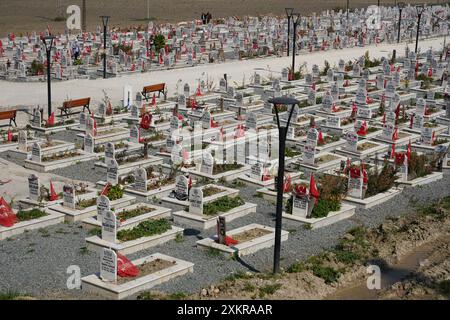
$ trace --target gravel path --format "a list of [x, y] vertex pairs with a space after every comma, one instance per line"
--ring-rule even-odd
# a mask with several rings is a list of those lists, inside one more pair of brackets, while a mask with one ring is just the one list
[[[99, 260], [95, 253], [86, 252], [84, 239], [87, 235], [79, 224], [61, 224], [37, 231], [29, 232], [0, 242], [0, 280], [0, 292], [12, 291], [30, 294], [42, 298], [87, 299], [93, 297], [80, 290], [68, 290], [65, 285], [69, 275], [65, 272], [70, 265], [79, 265], [83, 276], [97, 272]], [[407, 214], [412, 208], [412, 202], [423, 204], [434, 201], [450, 194], [450, 179], [446, 178], [426, 186], [406, 190], [401, 194], [378, 207], [367, 210], [358, 210], [354, 217], [317, 230], [309, 230], [291, 223], [285, 223], [282, 228], [290, 232], [289, 240], [282, 244], [282, 266], [287, 267], [295, 261], [304, 259], [336, 244], [338, 238], [355, 226], [362, 225], [373, 227], [383, 222], [386, 217]], [[132, 259], [159, 252], [195, 263], [194, 272], [153, 288], [161, 291], [171, 293], [180, 292], [191, 293], [198, 292], [203, 288], [215, 283], [237, 271], [270, 271], [272, 267], [273, 248], [265, 249], [236, 261], [222, 256], [214, 256], [210, 252], [196, 248], [196, 241], [215, 233], [214, 229], [199, 232], [191, 229], [186, 229], [183, 243], [173, 241], [128, 256]], [[275, 204], [255, 196], [257, 188], [245, 187], [240, 188], [240, 194], [248, 201], [258, 204], [257, 212], [228, 223], [228, 228], [231, 229], [255, 222], [274, 227]], [[84, 163], [64, 169], [64, 176], [77, 175], [78, 179], [93, 181], [93, 174], [89, 169], [93, 164]], [[176, 209], [180, 209], [173, 206], [167, 206]]]

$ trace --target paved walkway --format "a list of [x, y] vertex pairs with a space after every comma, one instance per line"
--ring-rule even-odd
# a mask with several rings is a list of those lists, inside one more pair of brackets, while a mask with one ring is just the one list
[[[100, 101], [103, 96], [102, 89], [105, 89], [114, 102], [122, 99], [123, 86], [128, 84], [132, 86], [135, 91], [140, 90], [146, 85], [164, 82], [168, 85], [169, 97], [174, 95], [176, 84], [181, 80], [183, 84], [188, 82], [193, 90], [202, 74], [205, 80], [207, 75], [217, 86], [220, 78], [226, 72], [231, 82], [241, 85], [244, 79], [247, 83], [251, 75], [256, 71], [267, 76], [271, 70], [278, 73], [283, 68], [291, 65], [292, 57], [275, 57], [273, 58], [255, 59], [244, 61], [232, 61], [219, 64], [204, 65], [195, 67], [161, 71], [123, 76], [109, 79], [85, 80], [73, 80], [62, 82], [54, 82], [52, 86], [52, 94], [54, 107], [59, 105], [68, 98], [78, 98], [90, 96], [94, 103]], [[357, 58], [369, 50], [371, 59], [389, 55], [393, 49], [397, 49], [397, 56], [404, 55], [405, 43], [399, 44], [383, 44], [376, 46], [359, 47], [321, 52], [317, 52], [299, 55], [296, 59], [296, 69], [306, 61], [310, 70], [313, 64], [323, 66], [324, 60], [328, 60], [332, 66], [342, 59], [346, 61]], [[1, 81], [0, 86], [0, 108], [18, 106], [31, 107], [35, 105], [45, 106], [47, 102], [47, 88], [46, 83], [18, 83]], [[433, 39], [419, 41], [422, 53], [430, 47], [436, 50], [443, 48], [443, 38], [435, 38]], [[409, 46], [413, 51], [415, 43], [410, 43]]]

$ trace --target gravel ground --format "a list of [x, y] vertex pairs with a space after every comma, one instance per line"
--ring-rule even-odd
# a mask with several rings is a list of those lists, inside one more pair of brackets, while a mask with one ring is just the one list
[[[99, 297], [86, 295], [82, 290], [66, 290], [66, 282], [69, 276], [66, 272], [68, 265], [79, 265], [83, 276], [98, 272], [99, 259], [95, 253], [86, 252], [84, 248], [86, 233], [79, 224], [61, 224], [41, 230], [29, 232], [0, 242], [0, 279], [0, 292], [12, 291], [30, 294], [42, 298], [86, 299]], [[412, 208], [412, 203], [425, 204], [450, 194], [450, 178], [426, 186], [408, 190], [378, 207], [367, 210], [359, 210], [354, 217], [317, 230], [309, 230], [291, 223], [285, 223], [282, 228], [290, 232], [289, 240], [282, 244], [282, 266], [286, 267], [295, 261], [304, 259], [336, 244], [338, 238], [357, 225], [378, 226], [386, 217], [407, 214]], [[154, 290], [172, 293], [178, 292], [195, 293], [235, 272], [242, 271], [252, 271], [259, 272], [270, 271], [272, 267], [273, 248], [265, 249], [236, 261], [223, 256], [214, 256], [210, 252], [196, 248], [196, 241], [214, 233], [214, 229], [199, 232], [191, 229], [186, 229], [183, 243], [173, 241], [128, 256], [132, 259], [159, 252], [195, 263], [194, 273], [179, 278], [158, 286]], [[258, 204], [257, 212], [228, 223], [228, 228], [231, 229], [255, 222], [274, 227], [274, 204], [256, 196], [256, 187], [242, 187], [239, 193], [248, 201]], [[93, 174], [88, 170], [92, 164], [84, 163], [64, 169], [64, 175], [78, 175], [78, 180], [93, 180]], [[173, 206], [168, 206], [175, 210], [180, 209]]]

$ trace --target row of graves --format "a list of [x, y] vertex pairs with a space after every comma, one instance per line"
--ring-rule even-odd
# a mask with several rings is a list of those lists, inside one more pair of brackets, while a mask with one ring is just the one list
[[[185, 228], [197, 230], [207, 235], [192, 250], [213, 248], [231, 256], [244, 256], [274, 245], [275, 229], [255, 222], [232, 230], [227, 230], [227, 222], [257, 213], [257, 205], [241, 196], [238, 185], [256, 186], [259, 196], [269, 200], [276, 200], [280, 147], [275, 112], [283, 125], [292, 113], [285, 150], [286, 170], [283, 180], [283, 220], [317, 229], [355, 215], [356, 208], [365, 209], [381, 204], [401, 193], [404, 188], [432, 183], [450, 172], [449, 146], [450, 142], [450, 88], [446, 75], [450, 62], [430, 49], [421, 55], [406, 51], [404, 58], [373, 60], [367, 55], [353, 61], [339, 61], [338, 65], [321, 70], [316, 65], [293, 81], [285, 68], [279, 78], [267, 78], [255, 72], [250, 82], [234, 88], [221, 78], [218, 88], [208, 88], [199, 83], [197, 89], [192, 91], [187, 83], [171, 98], [154, 98], [145, 103], [141, 93], [134, 94], [129, 86], [124, 88], [124, 98], [119, 107], [114, 107], [106, 95], [94, 113], [81, 112], [78, 116], [66, 118], [74, 122], [65, 130], [73, 131], [82, 144], [39, 138], [38, 132], [43, 123], [40, 111], [35, 112], [28, 130], [8, 131], [9, 148], [26, 156], [25, 166], [39, 172], [59, 166], [63, 167], [88, 159], [98, 159], [94, 167], [106, 177], [94, 186], [66, 183], [59, 194], [52, 185], [42, 186], [37, 172], [28, 178], [29, 196], [19, 202], [28, 208], [15, 213], [2, 198], [0, 239], [6, 238], [25, 231], [63, 222], [80, 222], [89, 232], [85, 246], [100, 256], [100, 271], [82, 279], [82, 288], [114, 299], [121, 299], [195, 270], [193, 263], [158, 253], [130, 261], [125, 256], [182, 238]], [[296, 98], [300, 104], [293, 106], [274, 106], [268, 103], [269, 98], [282, 96]], [[282, 230], [281, 241], [288, 240], [289, 232]]]
[[[192, 21], [175, 25], [169, 24], [156, 25], [151, 21], [143, 31], [137, 29], [127, 32], [111, 30], [107, 33], [106, 53], [104, 49], [102, 28], [98, 27], [95, 32], [56, 35], [55, 44], [52, 50], [52, 77], [56, 80], [64, 80], [80, 78], [94, 78], [103, 74], [102, 56], [106, 54], [108, 77], [166, 69], [181, 68], [206, 63], [213, 63], [239, 59], [249, 59], [283, 54], [288, 51], [293, 52], [293, 32], [288, 40], [288, 24], [287, 18], [265, 17], [245, 17], [241, 20], [230, 17], [204, 25], [199, 21]], [[372, 20], [368, 19], [372, 9], [364, 8], [351, 10], [349, 14], [345, 11], [327, 11], [302, 18], [297, 28], [296, 52], [321, 51], [358, 46], [366, 46], [383, 42], [397, 42], [399, 8], [378, 6], [380, 13], [379, 27], [375, 28], [370, 24]], [[42, 38], [52, 32], [48, 30], [39, 34], [34, 33], [19, 37], [12, 34], [0, 41], [0, 79], [15, 81], [38, 81], [45, 77], [43, 68], [46, 64], [46, 55]], [[446, 22], [447, 6], [435, 5], [424, 11], [420, 28], [422, 37], [443, 36], [448, 33], [448, 26]], [[402, 12], [402, 23], [400, 27], [401, 40], [415, 39], [417, 18], [415, 6], [406, 6]], [[80, 55], [75, 59], [75, 52]], [[293, 24], [289, 29], [293, 30]]]

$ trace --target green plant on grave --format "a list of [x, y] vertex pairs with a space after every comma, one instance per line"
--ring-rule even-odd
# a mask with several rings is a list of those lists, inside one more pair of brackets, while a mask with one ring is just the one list
[[[324, 174], [321, 178], [317, 187], [319, 192], [319, 198], [312, 211], [311, 216], [313, 218], [318, 218], [327, 217], [329, 213], [335, 211], [339, 211], [341, 207], [341, 201], [345, 196], [347, 192], [347, 179], [343, 177], [326, 174]], [[293, 199], [292, 196], [286, 201], [285, 210], [288, 213], [292, 213], [292, 203]], [[293, 188], [295, 191], [295, 186]]]
[[376, 59], [371, 60], [369, 56], [369, 51], [366, 51], [364, 57], [364, 67], [365, 69], [370, 68], [376, 67], [380, 65], [381, 64], [380, 60]]
[[398, 178], [397, 175], [397, 171], [394, 166], [390, 165], [386, 160], [380, 172], [377, 166], [375, 166], [374, 170], [370, 170], [368, 173], [368, 183], [367, 190], [365, 196], [368, 197], [373, 196], [377, 194], [385, 192], [394, 186], [395, 182]]
[[237, 207], [241, 206], [245, 204], [245, 201], [239, 196], [234, 197], [224, 196], [214, 201], [207, 203], [203, 205], [203, 214], [209, 216], [213, 216], [218, 214], [227, 212]]
[[423, 177], [432, 173], [435, 169], [439, 158], [437, 156], [433, 155], [419, 154], [415, 152], [411, 152], [410, 159], [408, 163], [408, 180], [412, 180], [418, 178]]
[[48, 215], [47, 213], [41, 210], [37, 209], [32, 209], [30, 210], [22, 210], [18, 212], [16, 216], [19, 222], [22, 222], [37, 219]]
[[117, 234], [117, 239], [123, 242], [130, 241], [144, 237], [148, 237], [161, 234], [171, 229], [172, 228], [169, 221], [166, 219], [158, 219], [156, 220], [150, 220], [139, 223], [136, 227], [128, 230], [120, 230]]
[[156, 50], [158, 53], [159, 55], [160, 50], [165, 47], [166, 43], [166, 40], [164, 36], [165, 35], [159, 34], [154, 37], [153, 42], [155, 46]]
[[28, 71], [30, 75], [35, 76], [44, 74], [45, 68], [44, 64], [36, 60], [33, 60], [30, 67], [29, 67]]
[[324, 62], [324, 67], [321, 73], [319, 74], [322, 76], [326, 76], [328, 71], [329, 71], [330, 67], [330, 63], [326, 60]]
[[117, 184], [119, 185], [111, 186], [110, 187], [108, 191], [107, 196], [108, 197], [110, 201], [112, 201], [120, 199], [123, 197], [124, 191], [121, 185]]

